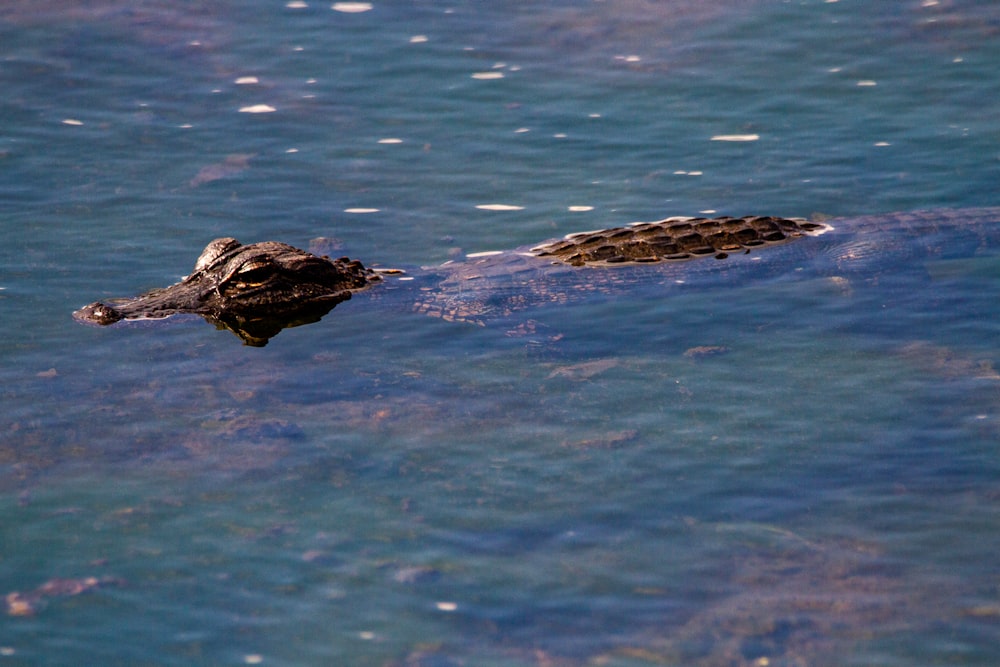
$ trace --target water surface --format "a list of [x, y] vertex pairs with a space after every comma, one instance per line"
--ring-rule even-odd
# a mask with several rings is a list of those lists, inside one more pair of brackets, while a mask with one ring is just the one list
[[995, 205], [1000, 171], [1000, 13], [993, 2], [528, 2], [504, 5], [375, 2], [369, 11], [343, 12], [325, 3], [225, 2], [202, 8], [108, 2], [7, 3], [0, 13], [0, 222], [1, 226], [0, 594], [12, 594], [0, 624], [0, 660], [8, 664], [529, 665], [996, 664], [1000, 657], [997, 317], [998, 265], [994, 255], [885, 269], [880, 287], [791, 279], [662, 294], [649, 290], [531, 312], [532, 325], [508, 321], [482, 328], [410, 314], [399, 298], [355, 298], [314, 324], [284, 331], [264, 348], [251, 348], [195, 318], [106, 329], [80, 326], [69, 314], [87, 302], [169, 284], [188, 272], [203, 245], [218, 235], [305, 245], [317, 237], [338, 239], [344, 253], [381, 266], [432, 266], [464, 252], [516, 247], [575, 231], [698, 212], [847, 216], [929, 208]]

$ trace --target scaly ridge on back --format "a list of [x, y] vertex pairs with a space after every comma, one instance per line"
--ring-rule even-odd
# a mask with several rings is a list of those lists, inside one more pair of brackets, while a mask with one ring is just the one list
[[561, 240], [533, 247], [530, 251], [537, 256], [551, 258], [573, 266], [680, 261], [706, 256], [723, 259], [733, 252], [748, 252], [753, 248], [778, 244], [806, 235], [817, 235], [829, 230], [829, 226], [800, 219], [765, 216], [695, 218], [673, 217], [653, 222], [641, 222], [622, 227], [572, 234]]

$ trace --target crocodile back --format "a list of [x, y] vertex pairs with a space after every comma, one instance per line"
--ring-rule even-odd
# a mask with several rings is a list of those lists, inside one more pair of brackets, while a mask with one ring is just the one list
[[550, 258], [575, 266], [682, 261], [707, 256], [724, 259], [730, 254], [785, 243], [806, 235], [819, 235], [830, 229], [827, 225], [804, 220], [762, 216], [745, 217], [695, 218], [675, 217], [653, 222], [640, 222], [617, 228], [570, 234], [562, 240], [542, 244], [531, 249], [532, 254], [544, 258]]
[[703, 219], [675, 218], [580, 234], [513, 251], [480, 253], [433, 268], [439, 280], [422, 288], [415, 302], [416, 311], [448, 320], [480, 324], [547, 304], [568, 303], [600, 294], [613, 296], [642, 285], [645, 290], [662, 290], [665, 296], [680, 286], [734, 286], [787, 276], [844, 278], [856, 283], [871, 282], [902, 267], [933, 259], [970, 256], [985, 248], [1000, 249], [1000, 208], [986, 208], [907, 212], [809, 222], [794, 218], [755, 217]]

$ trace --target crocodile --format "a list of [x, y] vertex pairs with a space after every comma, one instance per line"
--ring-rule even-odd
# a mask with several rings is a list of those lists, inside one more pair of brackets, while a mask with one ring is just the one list
[[740, 281], [795, 271], [820, 276], [860, 276], [873, 281], [899, 263], [967, 255], [1000, 242], [1000, 207], [908, 212], [818, 221], [770, 216], [716, 217], [674, 217], [576, 234], [513, 250], [475, 253], [419, 272], [374, 268], [349, 257], [330, 259], [274, 240], [244, 245], [230, 237], [210, 241], [196, 262], [192, 273], [175, 284], [133, 297], [94, 302], [73, 313], [77, 321], [105, 326], [124, 320], [157, 319], [185, 313], [196, 314], [219, 327], [231, 329], [248, 345], [261, 346], [284, 328], [314, 322], [354, 294], [390, 284], [395, 289], [410, 287], [413, 310], [444, 319], [480, 324], [540, 305], [571, 302], [595, 293], [612, 293], [638, 283], [670, 285], [688, 283], [722, 272]]

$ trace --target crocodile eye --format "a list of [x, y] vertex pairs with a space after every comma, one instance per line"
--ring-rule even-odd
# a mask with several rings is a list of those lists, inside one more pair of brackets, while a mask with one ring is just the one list
[[257, 285], [262, 283], [268, 279], [275, 271], [275, 265], [268, 257], [257, 257], [249, 260], [242, 264], [237, 270], [234, 277], [239, 283], [250, 285]]

